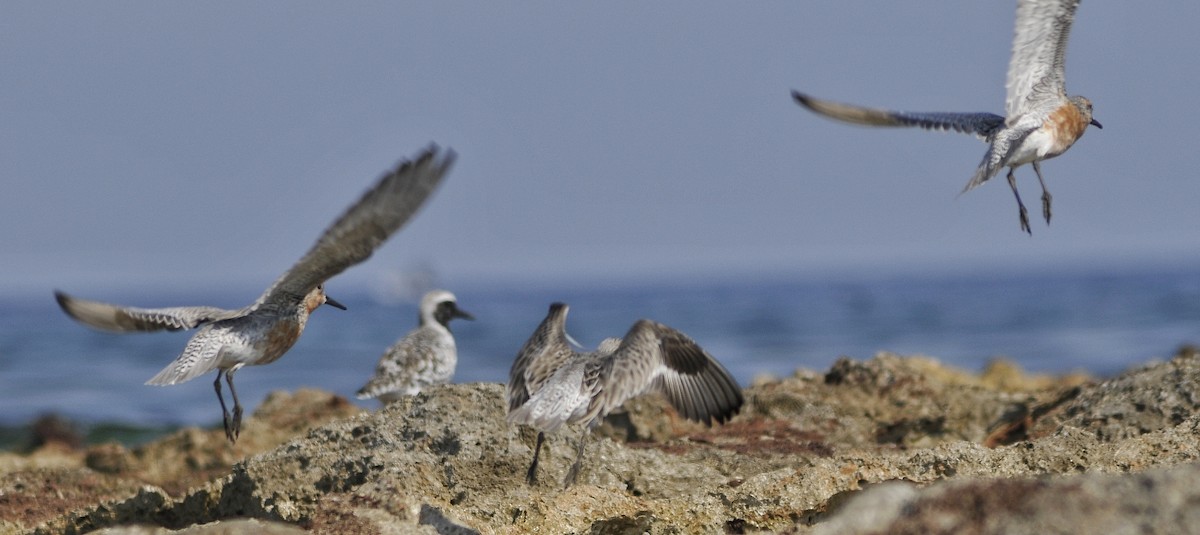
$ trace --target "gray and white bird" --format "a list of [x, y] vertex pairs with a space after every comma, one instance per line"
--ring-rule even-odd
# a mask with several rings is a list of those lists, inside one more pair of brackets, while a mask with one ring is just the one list
[[458, 307], [455, 294], [444, 290], [434, 290], [425, 294], [420, 303], [419, 325], [390, 347], [379, 359], [373, 376], [355, 395], [360, 399], [376, 398], [385, 404], [403, 397], [415, 395], [428, 386], [449, 383], [453, 376], [457, 362], [456, 342], [449, 328], [450, 321], [455, 318], [474, 319], [472, 315]]
[[[325, 231], [312, 248], [290, 269], [279, 278], [251, 305], [235, 310], [204, 306], [147, 309], [121, 306], [75, 298], [61, 292], [55, 292], [59, 305], [72, 318], [93, 328], [120, 333], [200, 328], [177, 358], [146, 383], [150, 385], [172, 385], [188, 381], [213, 370], [218, 372], [214, 385], [222, 410], [226, 436], [233, 443], [238, 438], [243, 410], [234, 391], [233, 374], [244, 366], [270, 364], [287, 352], [299, 338], [312, 311], [323, 304], [346, 308], [324, 294], [323, 282], [365, 259], [413, 216], [437, 187], [455, 159], [455, 153], [432, 146], [412, 161], [404, 161], [385, 175]], [[222, 374], [228, 384], [233, 400], [233, 415], [228, 412], [221, 391]]]
[[1027, 211], [1017, 190], [1014, 173], [1017, 167], [1031, 162], [1043, 191], [1043, 215], [1048, 225], [1051, 218], [1051, 196], [1042, 177], [1039, 162], [1063, 154], [1083, 135], [1089, 125], [1103, 128], [1092, 116], [1092, 102], [1083, 96], [1068, 96], [1065, 89], [1065, 53], [1069, 32], [1080, 0], [1019, 0], [1016, 15], [1015, 32], [1006, 85], [1006, 117], [990, 113], [920, 112], [905, 112], [863, 107], [818, 99], [796, 91], [791, 93], [797, 103], [816, 113], [845, 122], [871, 126], [915, 126], [932, 130], [950, 130], [973, 135], [989, 143], [989, 147], [975, 173], [960, 194], [979, 186], [1008, 166], [1007, 179], [1018, 204], [1021, 230], [1031, 234]]
[[671, 327], [646, 319], [638, 320], [622, 339], [607, 338], [595, 352], [575, 352], [569, 344], [565, 328], [568, 305], [554, 302], [550, 307], [548, 314], [517, 355], [511, 370], [506, 391], [509, 422], [531, 426], [539, 430], [532, 462], [527, 472], [527, 482], [534, 485], [540, 450], [547, 432], [554, 432], [565, 424], [584, 423], [584, 430], [579, 439], [577, 457], [563, 481], [568, 487], [576, 481], [581, 465], [587, 437], [605, 416], [631, 398], [652, 391], [661, 392], [672, 406], [688, 419], [709, 425], [726, 422], [739, 411], [744, 401], [740, 387], [724, 367], [690, 338]]

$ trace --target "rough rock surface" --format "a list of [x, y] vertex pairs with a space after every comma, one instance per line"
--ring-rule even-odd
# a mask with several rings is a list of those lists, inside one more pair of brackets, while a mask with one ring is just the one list
[[577, 428], [549, 436], [542, 454], [539, 483], [531, 488], [523, 482], [536, 433], [504, 422], [501, 384], [468, 384], [443, 386], [375, 412], [362, 412], [334, 395], [312, 391], [273, 395], [247, 423], [238, 445], [230, 448], [218, 430], [186, 430], [133, 451], [109, 443], [80, 452], [48, 446], [29, 455], [0, 454], [0, 532], [76, 533], [105, 527], [104, 533], [230, 533], [244, 531], [290, 532], [296, 528], [325, 533], [739, 533], [744, 532], [869, 533], [1185, 532], [1200, 521], [1200, 488], [1190, 484], [1200, 473], [1200, 356], [1186, 350], [1172, 361], [1149, 365], [1100, 383], [1077, 377], [1030, 377], [1000, 361], [978, 376], [947, 368], [928, 358], [881, 354], [865, 362], [841, 358], [824, 375], [801, 370], [789, 378], [760, 380], [746, 390], [747, 406], [730, 424], [710, 429], [681, 420], [657, 397], [631, 400], [625, 413], [613, 415], [588, 446], [580, 483], [564, 491], [560, 483], [574, 457]]

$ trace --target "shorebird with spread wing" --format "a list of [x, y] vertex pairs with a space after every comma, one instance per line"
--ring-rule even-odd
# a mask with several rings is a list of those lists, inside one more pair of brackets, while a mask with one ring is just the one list
[[[324, 303], [345, 310], [341, 304], [325, 295], [323, 282], [365, 259], [413, 216], [439, 184], [456, 157], [453, 151], [430, 147], [412, 161], [404, 161], [384, 176], [324, 232], [313, 247], [289, 270], [279, 278], [251, 305], [234, 311], [205, 306], [148, 309], [121, 306], [75, 298], [61, 292], [55, 292], [58, 303], [69, 316], [93, 328], [120, 333], [200, 328], [176, 359], [145, 384], [172, 385], [188, 381], [213, 370], [218, 372], [214, 385], [222, 410], [226, 436], [233, 443], [239, 436], [243, 411], [234, 389], [233, 374], [244, 366], [268, 364], [278, 359], [294, 345], [304, 328], [311, 313]], [[233, 400], [233, 412], [231, 417], [221, 391], [222, 374], [228, 384]]]
[[725, 368], [688, 336], [668, 326], [646, 319], [638, 320], [622, 339], [611, 338], [603, 341], [595, 352], [577, 352], [572, 349], [565, 327], [568, 305], [554, 302], [546, 317], [519, 352], [511, 369], [506, 392], [509, 422], [531, 426], [539, 430], [527, 479], [528, 484], [535, 484], [538, 459], [546, 432], [554, 432], [566, 424], [585, 423], [579, 440], [576, 459], [566, 475], [564, 487], [576, 482], [581, 466], [587, 437], [606, 415], [631, 398], [652, 391], [662, 392], [670, 404], [687, 418], [708, 425], [726, 422], [739, 411], [744, 401], [741, 389]]
[[1064, 69], [1066, 45], [1079, 0], [1018, 0], [1013, 48], [1007, 76], [1005, 117], [989, 113], [904, 112], [862, 107], [817, 99], [794, 90], [793, 98], [801, 105], [816, 113], [845, 122], [873, 126], [915, 126], [932, 130], [952, 130], [977, 136], [990, 144], [980, 165], [962, 193], [977, 187], [1008, 167], [1007, 179], [1018, 204], [1021, 230], [1031, 234], [1027, 211], [1017, 190], [1014, 173], [1017, 167], [1030, 163], [1037, 175], [1043, 191], [1042, 200], [1044, 218], [1048, 225], [1051, 218], [1051, 196], [1046, 187], [1038, 162], [1063, 154], [1082, 136], [1089, 125], [1103, 128], [1092, 116], [1092, 102], [1083, 96], [1068, 96], [1065, 89]]

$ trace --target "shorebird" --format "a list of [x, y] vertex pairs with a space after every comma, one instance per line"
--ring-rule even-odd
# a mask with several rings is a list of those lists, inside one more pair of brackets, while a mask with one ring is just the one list
[[456, 344], [448, 324], [454, 318], [475, 319], [472, 315], [458, 307], [456, 297], [450, 292], [443, 290], [433, 290], [424, 295], [420, 304], [419, 325], [390, 347], [379, 359], [374, 375], [356, 394], [359, 399], [377, 398], [385, 404], [402, 397], [416, 395], [425, 387], [448, 383], [454, 374], [457, 361]]
[[1046, 187], [1038, 162], [1063, 154], [1082, 136], [1089, 125], [1103, 128], [1093, 117], [1092, 102], [1083, 96], [1068, 96], [1065, 89], [1064, 68], [1067, 39], [1080, 0], [1018, 0], [1012, 55], [1007, 75], [1005, 117], [990, 113], [906, 112], [862, 107], [817, 99], [797, 91], [792, 92], [793, 98], [801, 105], [816, 113], [841, 121], [870, 126], [916, 126], [931, 130], [951, 130], [974, 135], [991, 144], [977, 170], [960, 195], [984, 183], [1005, 167], [1009, 168], [1007, 179], [1017, 201], [1022, 232], [1031, 233], [1027, 211], [1017, 190], [1014, 172], [1021, 165], [1031, 163], [1042, 188], [1043, 215], [1048, 225], [1051, 218], [1051, 196]]
[[[280, 277], [252, 304], [237, 310], [228, 310], [207, 306], [160, 308], [155, 309], [128, 307], [75, 298], [58, 291], [54, 292], [59, 305], [72, 318], [94, 328], [119, 333], [200, 328], [177, 358], [145, 384], [152, 385], [172, 385], [188, 381], [215, 369], [219, 372], [213, 384], [222, 408], [226, 436], [233, 443], [238, 438], [243, 411], [234, 389], [233, 376], [242, 366], [270, 364], [292, 348], [303, 330], [311, 312], [324, 303], [345, 310], [343, 305], [325, 295], [323, 282], [365, 259], [418, 210], [438, 185], [454, 160], [455, 152], [431, 146], [412, 161], [404, 161], [383, 177], [325, 231], [312, 248], [290, 269]], [[222, 374], [228, 384], [233, 400], [233, 413], [228, 412], [221, 390]]]
[[709, 425], [726, 422], [740, 410], [744, 400], [741, 389], [725, 368], [688, 336], [668, 326], [647, 319], [637, 320], [623, 339], [607, 338], [595, 352], [576, 352], [569, 346], [565, 328], [568, 305], [554, 302], [546, 317], [519, 352], [511, 369], [506, 392], [509, 422], [531, 426], [539, 430], [532, 462], [527, 472], [527, 483], [535, 485], [538, 459], [546, 432], [554, 432], [565, 424], [584, 423], [575, 461], [566, 475], [563, 486], [568, 487], [577, 480], [587, 438], [605, 416], [631, 398], [652, 391], [660, 392], [686, 418]]

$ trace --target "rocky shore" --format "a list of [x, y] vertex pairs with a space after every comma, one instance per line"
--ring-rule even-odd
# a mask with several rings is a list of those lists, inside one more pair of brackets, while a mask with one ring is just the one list
[[559, 483], [573, 459], [577, 428], [548, 437], [537, 486], [524, 484], [536, 433], [504, 422], [502, 384], [464, 384], [442, 387], [375, 411], [365, 411], [332, 394], [310, 390], [272, 394], [245, 423], [240, 441], [231, 447], [218, 429], [186, 429], [133, 450], [111, 443], [81, 449], [52, 442], [29, 454], [0, 453], [0, 533], [296, 533], [798, 533], [1189, 533], [1200, 520], [1200, 353], [1186, 348], [1170, 361], [1153, 363], [1104, 381], [1077, 376], [1034, 377], [998, 361], [978, 375], [955, 370], [927, 358], [881, 354], [864, 361], [842, 358], [823, 373], [802, 370], [784, 379], [760, 379], [745, 389], [747, 404], [731, 423], [711, 429], [685, 422], [653, 396], [632, 401], [625, 412], [612, 415], [589, 444], [579, 485], [564, 490]]

